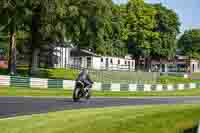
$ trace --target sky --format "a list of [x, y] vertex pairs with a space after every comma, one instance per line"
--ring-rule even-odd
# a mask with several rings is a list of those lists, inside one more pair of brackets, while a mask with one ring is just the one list
[[[200, 28], [200, 0], [145, 0], [145, 2], [150, 3], [161, 3], [168, 7], [169, 8], [174, 10], [178, 15], [182, 24], [181, 27], [181, 32], [183, 32], [185, 30], [193, 28]], [[124, 3], [128, 1], [126, 0], [114, 0], [114, 2], [120, 3]]]

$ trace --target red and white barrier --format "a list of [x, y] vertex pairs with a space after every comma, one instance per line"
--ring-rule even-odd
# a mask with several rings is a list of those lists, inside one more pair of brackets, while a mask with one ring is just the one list
[[10, 76], [4, 76], [0, 75], [0, 85], [3, 86], [10, 86]]

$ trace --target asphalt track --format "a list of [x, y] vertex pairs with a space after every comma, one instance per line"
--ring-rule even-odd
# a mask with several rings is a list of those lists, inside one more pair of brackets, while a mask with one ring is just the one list
[[151, 97], [147, 98], [92, 98], [92, 99], [88, 101], [84, 100], [80, 101], [81, 102], [74, 103], [71, 98], [43, 98], [23, 97], [0, 97], [0, 118], [6, 118], [10, 117], [26, 115], [44, 113], [58, 111], [74, 109], [90, 108], [107, 107], [125, 106], [130, 105], [130, 106], [141, 105], [145, 105], [172, 104], [191, 104], [195, 103], [196, 104], [200, 104], [200, 97], [171, 97], [155, 98]]

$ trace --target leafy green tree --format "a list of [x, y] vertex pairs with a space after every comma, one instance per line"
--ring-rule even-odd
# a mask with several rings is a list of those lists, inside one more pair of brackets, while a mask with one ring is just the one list
[[188, 60], [188, 64], [187, 62], [188, 67], [188, 71], [191, 71], [189, 70], [190, 66], [190, 59], [192, 58], [196, 59], [200, 59], [200, 29], [192, 29], [190, 30], [186, 30], [183, 35], [182, 35], [178, 41], [179, 50], [180, 49], [181, 49], [185, 55], [189, 57]]
[[179, 48], [183, 50], [184, 53], [188, 56], [192, 58], [200, 59], [200, 29], [193, 29], [185, 31], [183, 35], [180, 38], [178, 42], [179, 44]]
[[7, 58], [8, 54], [8, 43], [7, 45], [8, 41], [8, 35], [6, 33], [0, 32], [0, 50], [1, 48], [4, 52], [4, 54]]
[[63, 40], [64, 39], [63, 35], [64, 33], [63, 29], [64, 29], [60, 19], [62, 19], [61, 17], [63, 14], [63, 10], [62, 6], [60, 9], [61, 3], [63, 2], [62, 0], [58, 1], [54, 0], [34, 0], [36, 1], [31, 1], [29, 8], [29, 9], [32, 13], [32, 15], [28, 24], [29, 30], [30, 35], [28, 39], [28, 42], [25, 43], [29, 46], [26, 46], [30, 49], [29, 70], [29, 74], [31, 75], [37, 72], [38, 70], [40, 60], [39, 56], [42, 55], [41, 49], [45, 46], [43, 45], [48, 45], [52, 42], [54, 41]]
[[96, 52], [100, 54], [105, 54], [108, 53], [104, 50], [102, 50], [103, 46], [105, 48], [107, 44], [108, 40], [107, 36], [111, 31], [112, 30], [110, 24], [111, 18], [110, 20], [112, 0], [67, 0], [65, 6], [66, 16], [64, 20], [65, 20], [66, 30], [66, 37], [70, 40], [76, 45], [81, 48], [89, 48]]
[[9, 69], [11, 74], [15, 74], [16, 72], [16, 32], [22, 29], [24, 25], [24, 21], [29, 14], [29, 13], [27, 10], [27, 5], [29, 2], [29, 0], [2, 0], [0, 4], [0, 14], [1, 18], [0, 27], [1, 25], [0, 31], [7, 32], [9, 33], [9, 45], [10, 43], [9, 50]]
[[[3, 0], [0, 4], [0, 15], [2, 19], [0, 23], [0, 30], [9, 33], [10, 41], [10, 63], [15, 65], [9, 65], [11, 69], [11, 73], [15, 73], [16, 63], [16, 44], [20, 54], [25, 51], [29, 58], [30, 74], [35, 73], [41, 61], [46, 61], [47, 55], [52, 55], [54, 47], [58, 44], [62, 44], [65, 41], [70, 41], [80, 48], [89, 48], [98, 54], [114, 56], [125, 56], [129, 51], [136, 59], [137, 66], [141, 58], [145, 59], [145, 68], [148, 69], [152, 58], [171, 58], [175, 55], [176, 45], [175, 40], [179, 30], [179, 20], [175, 12], [159, 4], [155, 5], [147, 4], [142, 0], [131, 0], [126, 4], [115, 4], [110, 0], [33, 0]], [[27, 35], [23, 36], [22, 37], [22, 33]], [[46, 54], [45, 50], [50, 54]]]
[[111, 49], [110, 48], [111, 54], [109, 55], [116, 56], [125, 56], [128, 52], [128, 48], [126, 40], [127, 40], [126, 33], [127, 35], [127, 30], [125, 26], [126, 22], [126, 5], [122, 4], [118, 5], [114, 4], [112, 6], [112, 17], [110, 23], [110, 25], [112, 29], [110, 33], [109, 32], [108, 37], [110, 41]]
[[[136, 63], [138, 67], [139, 63], [139, 59], [142, 57], [146, 59], [150, 57], [151, 56], [152, 44], [152, 38], [155, 36], [153, 31], [154, 31], [156, 24], [155, 18], [156, 12], [156, 11], [153, 7], [146, 4], [145, 4], [143, 0], [130, 0], [127, 6], [127, 10], [128, 14], [127, 19], [128, 39], [128, 43], [130, 52], [133, 54], [136, 59]], [[146, 64], [148, 64], [147, 61]]]
[[158, 45], [156, 52], [154, 50], [154, 55], [160, 56], [161, 58], [172, 59], [176, 54], [176, 49], [177, 47], [176, 42], [176, 38], [179, 33], [180, 23], [178, 16], [173, 10], [168, 9], [160, 4], [155, 4], [157, 5], [153, 5], [156, 9], [157, 10], [156, 19], [157, 26], [155, 29], [155, 31], [159, 33], [160, 39], [160, 45]]

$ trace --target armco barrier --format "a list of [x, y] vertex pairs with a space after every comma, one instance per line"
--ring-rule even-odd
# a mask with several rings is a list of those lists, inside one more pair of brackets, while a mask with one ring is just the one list
[[[128, 84], [108, 83], [109, 84], [102, 83], [95, 83], [93, 86], [93, 90], [100, 91], [127, 91], [138, 92], [161, 91], [165, 91], [184, 90], [198, 88], [200, 88], [200, 83], [196, 83], [180, 84], [174, 84], [176, 85], [171, 84], [167, 85], [157, 84]], [[39, 88], [47, 88], [51, 89], [52, 88], [57, 89], [55, 88], [64, 89], [73, 89], [75, 84], [75, 81], [69, 80], [65, 80], [49, 79], [31, 78], [27, 77], [9, 76], [0, 75], [0, 86], [22, 87]]]
[[48, 80], [48, 88], [63, 88], [63, 80], [49, 79]]

